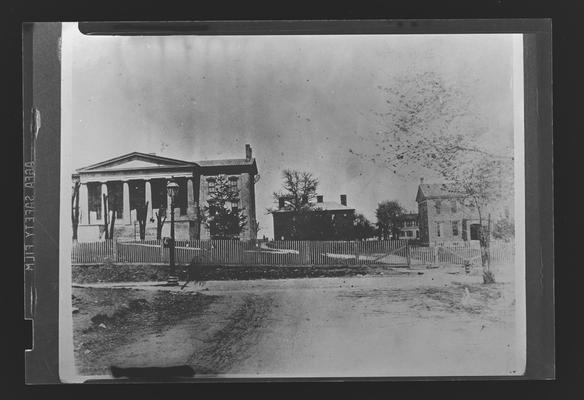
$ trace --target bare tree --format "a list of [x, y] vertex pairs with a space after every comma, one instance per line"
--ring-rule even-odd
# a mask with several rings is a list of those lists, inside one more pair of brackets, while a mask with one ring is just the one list
[[353, 154], [365, 160], [382, 163], [395, 174], [417, 179], [423, 170], [446, 182], [450, 190], [458, 195], [467, 209], [478, 216], [480, 227], [480, 244], [484, 283], [494, 282], [488, 255], [490, 231], [488, 210], [506, 195], [512, 194], [513, 160], [512, 144], [492, 139], [488, 121], [472, 104], [472, 93], [463, 85], [449, 84], [434, 72], [423, 72], [396, 78], [389, 87], [379, 87], [385, 94], [387, 106], [386, 111], [374, 113], [380, 119], [380, 128], [375, 134], [375, 145], [378, 150], [373, 154], [348, 150]]
[[108, 203], [108, 197], [106, 194], [102, 194], [103, 201], [104, 207], [104, 216], [103, 214], [104, 223], [103, 227], [104, 237], [106, 240], [110, 239], [110, 233], [108, 227], [109, 210]]
[[312, 173], [285, 169], [282, 174], [283, 178], [282, 190], [279, 192], [274, 192], [273, 197], [277, 202], [281, 198], [285, 199], [285, 205], [295, 211], [300, 211], [301, 208], [316, 197], [316, 191], [319, 183], [318, 179], [314, 177]]
[[110, 232], [109, 233], [109, 238], [114, 239], [115, 222], [117, 217], [117, 213], [115, 210], [111, 210], [110, 213], [111, 216], [109, 228]]
[[166, 218], [166, 212], [165, 208], [161, 206], [155, 214], [156, 215], [157, 225], [157, 240], [161, 240], [162, 238], [162, 231]]
[[72, 199], [72, 216], [71, 214], [72, 222], [72, 238], [73, 242], [77, 242], [78, 238], [78, 229], [80, 213], [79, 210], [79, 197], [80, 183], [77, 179], [73, 184]]
[[141, 241], [145, 240], [146, 225], [147, 219], [147, 214], [148, 206], [149, 202], [147, 202], [140, 204], [136, 209], [136, 217], [138, 221], [139, 225], [139, 233], [140, 239]]

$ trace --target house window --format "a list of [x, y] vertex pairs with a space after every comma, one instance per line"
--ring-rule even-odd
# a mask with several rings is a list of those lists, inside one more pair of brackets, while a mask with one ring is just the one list
[[452, 200], [451, 203], [451, 211], [452, 213], [456, 213], [457, 211], [457, 202], [456, 200]]
[[411, 231], [406, 231], [406, 235], [407, 237], [411, 237], [413, 236], [413, 232]]
[[436, 200], [435, 204], [436, 210], [436, 214], [440, 214], [441, 211], [441, 207], [442, 205], [440, 200]]
[[238, 191], [237, 182], [237, 177], [230, 177], [228, 183], [230, 192], [235, 193], [239, 192]]
[[459, 232], [458, 225], [458, 221], [452, 221], [452, 235], [454, 236], [458, 236]]
[[439, 222], [437, 223], [436, 224], [436, 231], [437, 237], [441, 237], [441, 223]]
[[215, 179], [208, 179], [207, 182], [207, 190], [209, 196], [215, 192], [215, 183], [216, 185]]

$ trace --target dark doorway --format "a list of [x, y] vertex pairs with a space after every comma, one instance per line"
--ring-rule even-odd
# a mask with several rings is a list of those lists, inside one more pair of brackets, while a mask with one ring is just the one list
[[145, 182], [142, 180], [133, 180], [129, 182], [130, 208], [132, 210], [136, 209], [142, 206], [145, 202]]
[[471, 224], [470, 227], [470, 240], [479, 240], [480, 238], [480, 224]]

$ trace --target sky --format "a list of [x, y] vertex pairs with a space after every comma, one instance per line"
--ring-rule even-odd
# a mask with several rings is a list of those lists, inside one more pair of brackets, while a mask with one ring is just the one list
[[64, 66], [63, 78], [71, 87], [72, 170], [134, 151], [191, 161], [226, 158], [244, 158], [246, 142], [252, 146], [260, 176], [256, 189], [256, 208], [262, 236], [273, 237], [273, 222], [266, 209], [275, 206], [272, 193], [281, 188], [283, 168], [312, 172], [320, 181], [318, 192], [328, 201], [339, 201], [339, 194], [347, 194], [349, 204], [373, 221], [376, 205], [383, 200], [398, 200], [406, 209], [417, 211], [415, 197], [419, 179], [398, 177], [384, 166], [355, 156], [350, 150], [373, 153], [378, 151], [375, 136], [380, 122], [374, 114], [387, 106], [381, 87], [389, 85], [395, 77], [431, 70], [449, 82], [465, 84], [472, 95], [473, 107], [489, 121], [489, 141], [496, 143], [513, 141], [512, 35], [375, 35], [277, 36], [168, 36], [159, 37], [85, 36], [72, 25], [65, 27], [63, 46], [70, 46], [72, 65]]

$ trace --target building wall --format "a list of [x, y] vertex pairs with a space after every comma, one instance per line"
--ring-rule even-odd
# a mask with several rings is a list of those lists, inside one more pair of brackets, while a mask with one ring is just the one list
[[423, 243], [429, 243], [428, 219], [427, 205], [427, 201], [423, 201], [418, 204], [419, 227], [420, 235], [420, 241]]
[[[237, 186], [240, 198], [239, 207], [243, 209], [243, 214], [247, 216], [247, 220], [246, 225], [243, 229], [240, 236], [240, 240], [251, 240], [257, 238], [257, 229], [255, 229], [256, 214], [255, 207], [255, 186], [253, 173], [242, 173], [240, 174], [224, 174], [228, 177], [237, 177]], [[201, 217], [209, 199], [208, 184], [208, 180], [216, 178], [218, 175], [201, 175], [198, 193], [199, 202]], [[200, 230], [200, 234], [201, 240], [207, 240], [211, 238], [210, 231], [204, 223], [201, 223]]]
[[[470, 225], [476, 222], [474, 215], [467, 210], [458, 202], [454, 213], [451, 208], [451, 199], [427, 199], [419, 204], [420, 228], [420, 240], [425, 243], [461, 242], [470, 240]], [[455, 222], [457, 227], [457, 235], [452, 227]], [[441, 203], [440, 212], [437, 211], [437, 203]], [[463, 231], [467, 232], [466, 238], [463, 238]], [[440, 224], [440, 234], [438, 234], [438, 224]]]
[[[309, 223], [316, 228], [308, 232], [304, 232], [295, 235], [293, 228], [297, 213], [293, 212], [276, 212], [272, 214], [274, 226], [274, 240], [355, 240], [355, 235], [353, 222], [354, 220], [354, 210], [344, 210], [334, 211], [318, 211], [309, 213], [314, 217]], [[330, 224], [331, 231], [327, 232], [319, 231], [319, 227], [325, 229], [325, 221]]]
[[[126, 224], [118, 220], [115, 224], [114, 229], [114, 239], [119, 240], [140, 240], [138, 223]], [[194, 233], [196, 226], [196, 222], [185, 218], [175, 220], [175, 239], [188, 241], [192, 240], [196, 240]], [[85, 242], [99, 241], [104, 239], [103, 230], [103, 225], [80, 225], [78, 228], [78, 241]], [[157, 226], [156, 220], [153, 222], [147, 220], [146, 225], [145, 240], [156, 240]], [[170, 237], [170, 219], [166, 219], [161, 233], [161, 237]]]
[[[153, 207], [152, 196], [159, 190], [153, 190], [153, 182], [168, 179], [175, 175], [180, 184], [186, 188], [186, 197], [180, 197], [187, 202], [186, 212], [182, 216], [179, 209], [175, 208], [175, 236], [177, 240], [187, 240], [210, 239], [209, 231], [202, 222], [202, 210], [208, 198], [206, 178], [217, 175], [200, 175], [203, 169], [178, 167], [167, 171], [155, 169], [124, 171], [93, 171], [74, 176], [74, 179], [80, 179], [82, 184], [79, 191], [80, 207], [80, 219], [78, 227], [78, 241], [96, 241], [105, 238], [102, 232], [104, 223], [103, 215], [104, 206], [101, 197], [102, 193], [109, 194], [115, 207], [123, 209], [123, 214], [116, 219], [114, 238], [132, 240], [139, 237], [139, 231], [136, 222], [136, 210], [127, 211], [131, 208], [132, 192], [130, 188], [130, 182], [144, 180], [144, 189], [139, 196], [144, 196], [144, 200], [149, 202], [146, 224], [146, 239], [156, 239], [156, 218], [157, 208]], [[247, 224], [240, 237], [243, 240], [256, 239], [257, 233], [255, 202], [255, 185], [253, 172], [238, 172], [244, 170], [249, 171], [249, 168], [242, 169], [231, 165], [226, 172], [224, 166], [213, 168], [213, 173], [227, 172], [226, 176], [237, 177], [237, 185], [240, 195], [239, 207], [244, 209], [243, 213], [247, 215]], [[161, 236], [169, 236], [170, 215], [167, 207], [166, 222]], [[89, 193], [88, 188], [93, 188], [94, 192]], [[166, 205], [171, 200], [166, 197]], [[134, 225], [136, 225], [136, 236], [134, 232]], [[97, 218], [101, 211], [101, 218]]]

